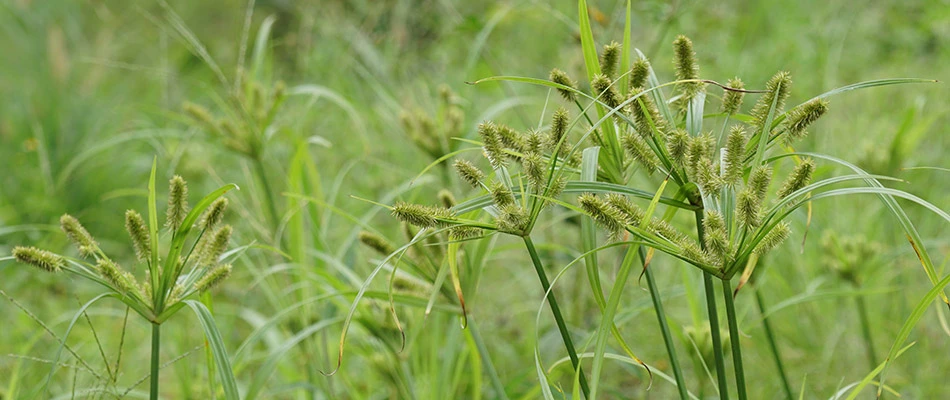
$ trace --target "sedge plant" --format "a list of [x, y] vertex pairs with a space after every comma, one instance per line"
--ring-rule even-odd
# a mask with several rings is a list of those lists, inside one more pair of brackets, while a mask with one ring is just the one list
[[[186, 306], [195, 312], [207, 337], [226, 399], [238, 399], [237, 388], [226, 349], [211, 313], [203, 303], [194, 299], [197, 295], [206, 293], [222, 283], [231, 273], [232, 265], [221, 262], [229, 244], [232, 228], [223, 222], [228, 200], [222, 196], [237, 186], [229, 184], [209, 193], [190, 209], [186, 181], [176, 174], [169, 182], [169, 193], [164, 226], [159, 226], [155, 190], [156, 169], [154, 162], [148, 185], [148, 205], [147, 220], [136, 210], [128, 210], [125, 214], [125, 223], [135, 255], [135, 264], [144, 266], [144, 276], [138, 277], [130, 269], [124, 268], [103, 252], [96, 240], [75, 217], [65, 214], [60, 219], [61, 229], [78, 250], [79, 258], [69, 257], [33, 247], [15, 247], [12, 252], [15, 260], [50, 273], [65, 273], [100, 284], [106, 291], [84, 304], [73, 318], [66, 332], [66, 337], [86, 310], [98, 301], [107, 298], [119, 300], [151, 325], [150, 399], [159, 399], [159, 377], [161, 346], [161, 325]], [[62, 347], [54, 360], [52, 374]]]

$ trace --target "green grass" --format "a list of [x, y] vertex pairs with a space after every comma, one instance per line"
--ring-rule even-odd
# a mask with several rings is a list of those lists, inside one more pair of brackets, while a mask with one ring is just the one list
[[[885, 78], [946, 79], [950, 52], [941, 43], [950, 11], [942, 4], [788, 2], [631, 2], [628, 40], [626, 1], [590, 1], [590, 43], [575, 2], [323, 1], [301, 2], [256, 1], [253, 6], [183, 1], [93, 4], [10, 0], [0, 2], [0, 93], [0, 223], [0, 289], [12, 299], [0, 298], [0, 398], [149, 397], [150, 328], [118, 301], [97, 301], [79, 315], [79, 308], [103, 292], [99, 285], [36, 272], [7, 258], [14, 246], [31, 245], [77, 256], [56, 224], [64, 212], [78, 217], [112, 257], [142, 281], [145, 265], [136, 262], [119, 216], [127, 209], [142, 209], [150, 194], [144, 182], [156, 157], [159, 183], [178, 173], [189, 181], [193, 193], [208, 193], [232, 181], [242, 189], [228, 193], [234, 246], [233, 275], [215, 290], [210, 315], [185, 313], [162, 324], [158, 365], [162, 398], [227, 398], [216, 358], [227, 352], [240, 395], [261, 398], [528, 398], [583, 396], [563, 339], [572, 338], [585, 375], [598, 398], [676, 398], [677, 371], [692, 395], [713, 399], [721, 372], [732, 399], [738, 395], [732, 350], [740, 350], [747, 398], [785, 398], [779, 358], [794, 396], [826, 398], [880, 370], [887, 386], [907, 399], [945, 397], [944, 379], [948, 310], [933, 287], [947, 275], [946, 220], [898, 194], [903, 190], [946, 210], [948, 174], [938, 169], [909, 169], [920, 166], [945, 168], [946, 83], [885, 86], [837, 94], [794, 151], [833, 155], [877, 176], [892, 176], [905, 181], [881, 181], [888, 189], [842, 190], [847, 196], [820, 197], [788, 215], [792, 237], [760, 259], [750, 281], [737, 292], [733, 311], [719, 292], [745, 283], [741, 269], [705, 303], [702, 271], [660, 251], [651, 254], [646, 276], [633, 245], [605, 247], [606, 237], [572, 203], [581, 192], [626, 190], [646, 209], [665, 176], [604, 166], [626, 156], [618, 148], [601, 149], [599, 183], [577, 182], [582, 165], [562, 169], [572, 181], [557, 200], [525, 193], [518, 202], [550, 201], [552, 205], [532, 218], [530, 253], [521, 238], [499, 233], [455, 243], [446, 235], [409, 232], [375, 203], [439, 204], [438, 190], [449, 189], [459, 203], [459, 218], [489, 223], [483, 189], [472, 189], [439, 164], [418, 175], [441, 156], [479, 146], [478, 124], [489, 119], [523, 131], [548, 126], [558, 105], [568, 108], [575, 124], [570, 146], [590, 125], [550, 87], [509, 80], [468, 83], [495, 75], [546, 79], [553, 66], [568, 72], [589, 95], [588, 72], [602, 46], [612, 40], [630, 44], [622, 59], [635, 60], [637, 47], [650, 59], [659, 83], [674, 81], [672, 42], [679, 33], [693, 39], [701, 77], [724, 83], [738, 75], [749, 89], [762, 89], [776, 70], [791, 71], [794, 83], [786, 109], [840, 86]], [[216, 118], [246, 125], [256, 150], [243, 153], [183, 111], [186, 101], [203, 106]], [[692, 209], [674, 210], [688, 202], [673, 177], [650, 213], [696, 238]], [[401, 118], [403, 111], [432, 118], [439, 134], [450, 129], [449, 113], [461, 114], [460, 140], [440, 139], [438, 148], [420, 146]], [[846, 166], [819, 159], [814, 180], [851, 176], [833, 189], [861, 186], [866, 177]], [[724, 369], [716, 369], [711, 345], [694, 339], [708, 336], [707, 307], [719, 309]], [[548, 307], [533, 264], [547, 272], [563, 318], [563, 330]], [[361, 244], [359, 232], [372, 232], [407, 253], [390, 257]], [[930, 277], [906, 239], [910, 222], [930, 258]], [[794, 164], [792, 158], [770, 160], [784, 149], [758, 158], [775, 162], [775, 191]], [[221, 337], [208, 353], [202, 328], [213, 320]], [[716, 113], [721, 90], [709, 85], [704, 114]], [[722, 117], [706, 117], [701, 130], [719, 132]], [[465, 158], [487, 167], [476, 149], [446, 159]], [[660, 300], [669, 333], [661, 331], [654, 303]], [[594, 105], [587, 114], [594, 122], [611, 109]], [[519, 167], [510, 166], [513, 186], [519, 188]], [[58, 367], [50, 369], [68, 329]], [[761, 95], [747, 93], [745, 111]], [[273, 103], [281, 81], [287, 96]], [[896, 196], [888, 205], [880, 200], [879, 192]], [[463, 329], [460, 291], [468, 321]], [[870, 382], [858, 398], [878, 389]], [[899, 205], [907, 220], [894, 218]], [[672, 346], [678, 371], [669, 360]]]

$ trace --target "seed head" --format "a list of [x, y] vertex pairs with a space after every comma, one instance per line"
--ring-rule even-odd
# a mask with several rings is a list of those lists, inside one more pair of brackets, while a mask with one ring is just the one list
[[[552, 146], [558, 146], [567, 133], [567, 129], [570, 122], [570, 117], [568, 112], [564, 107], [560, 107], [554, 112], [551, 128], [551, 135], [549, 140]], [[567, 146], [564, 144], [560, 144], [560, 148], [559, 152], [567, 151]]]
[[550, 142], [546, 139], [549, 139], [539, 131], [535, 130], [531, 130], [525, 135], [524, 146], [524, 152], [530, 154], [535, 154], [540, 155], [543, 150], [548, 150]]
[[215, 231], [213, 235], [202, 250], [201, 257], [199, 261], [200, 265], [212, 265], [217, 264], [219, 258], [227, 249], [230, 239], [232, 233], [232, 229], [230, 225], [225, 225]]
[[213, 132], [217, 130], [214, 118], [211, 114], [208, 109], [200, 105], [189, 102], [183, 103], [183, 110], [186, 114], [197, 122], [205, 126], [205, 128]]
[[482, 234], [482, 230], [478, 228], [471, 226], [463, 226], [462, 225], [451, 228], [449, 232], [449, 236], [450, 240], [457, 241], [469, 239], [478, 237]]
[[453, 207], [457, 204], [456, 200], [454, 196], [448, 189], [443, 189], [438, 192], [437, 196], [444, 207], [448, 209]]
[[530, 221], [524, 209], [517, 205], [513, 204], [508, 204], [510, 205], [501, 208], [501, 214], [496, 221], [497, 226], [500, 231], [512, 234], [519, 235], [524, 234]]
[[778, 246], [788, 238], [790, 234], [790, 226], [785, 222], [780, 222], [771, 229], [765, 236], [762, 241], [758, 244], [754, 250], [755, 254], [763, 255]]
[[[570, 78], [564, 71], [555, 68], [551, 70], [549, 77], [552, 82], [577, 90], [577, 83]], [[576, 99], [576, 94], [572, 91], [565, 89], [560, 89], [559, 87], [558, 91], [564, 99], [570, 102], [574, 102]]]
[[689, 146], [687, 150], [688, 154], [687, 155], [688, 167], [692, 172], [694, 177], [699, 170], [699, 164], [704, 159], [709, 159], [712, 154], [712, 150], [715, 140], [710, 134], [704, 134], [699, 136], [693, 137], [689, 140]]
[[682, 165], [687, 159], [687, 154], [690, 142], [690, 136], [684, 129], [676, 129], [670, 133], [667, 142], [667, 150], [674, 161]]
[[696, 165], [696, 182], [703, 190], [704, 194], [711, 195], [717, 193], [722, 189], [724, 182], [717, 172], [718, 169], [713, 166], [707, 158], [702, 158]]
[[731, 247], [728, 238], [725, 222], [723, 216], [719, 212], [706, 210], [703, 222], [704, 230], [704, 241], [708, 253], [718, 265], [722, 265], [728, 262], [731, 255]]
[[137, 259], [141, 262], [146, 262], [149, 258], [151, 254], [151, 237], [148, 229], [141, 215], [137, 212], [133, 210], [127, 210], [125, 214], [125, 227], [132, 241], [133, 246]]
[[61, 228], [67, 236], [77, 247], [81, 256], [86, 257], [94, 255], [98, 247], [97, 243], [89, 233], [80, 223], [77, 219], [65, 213], [60, 219]]
[[651, 174], [655, 171], [659, 164], [659, 159], [657, 156], [645, 141], [639, 135], [628, 133], [622, 137], [622, 144], [625, 150], [641, 165]]
[[625, 195], [614, 193], [610, 193], [605, 196], [605, 200], [608, 206], [612, 207], [619, 211], [623, 216], [623, 219], [630, 225], [639, 225], [645, 217], [645, 212], [639, 207], [630, 201]]
[[510, 188], [502, 182], [496, 181], [492, 185], [490, 189], [490, 194], [495, 205], [499, 208], [503, 208], [512, 204], [513, 204], [514, 200], [512, 192]]
[[201, 223], [202, 229], [213, 229], [223, 220], [223, 216], [228, 204], [228, 200], [222, 197], [214, 201], [205, 213]]
[[17, 262], [30, 265], [49, 272], [58, 272], [64, 267], [65, 263], [63, 257], [51, 252], [33, 247], [27, 247], [17, 246], [12, 249], [12, 254]]
[[809, 159], [804, 159], [802, 163], [796, 166], [777, 193], [777, 197], [781, 199], [806, 186], [810, 181], [815, 168], [815, 164], [813, 160]]
[[116, 288], [126, 293], [141, 293], [141, 290], [133, 275], [123, 269], [112, 261], [107, 259], [100, 259], [96, 267], [99, 274], [108, 281]]
[[[722, 112], [728, 115], [735, 114], [740, 109], [745, 94], [742, 92], [730, 90], [725, 90], [723, 95], [721, 109]], [[734, 89], [744, 89], [744, 84], [738, 77], [728, 80], [727, 87]]]
[[578, 197], [578, 202], [587, 214], [599, 225], [607, 231], [609, 240], [613, 241], [620, 238], [625, 229], [627, 222], [623, 213], [616, 208], [609, 205], [594, 194], [587, 193]]
[[644, 59], [638, 59], [632, 64], [629, 80], [629, 88], [645, 88], [648, 80], [650, 65], [648, 61]]
[[441, 219], [453, 218], [453, 213], [447, 209], [420, 205], [401, 202], [397, 202], [393, 207], [392, 215], [396, 218], [400, 220], [419, 227], [427, 228], [445, 224]]
[[564, 190], [566, 188], [567, 180], [564, 176], [560, 176], [552, 182], [547, 188], [547, 196], [553, 198], [558, 197]]
[[524, 158], [522, 163], [523, 171], [527, 178], [529, 183], [537, 189], [542, 188], [546, 182], [545, 165], [542, 160], [541, 156], [537, 153], [528, 153]]
[[507, 148], [517, 151], [524, 151], [526, 146], [525, 141], [514, 129], [502, 124], [497, 124], [497, 135], [502, 144]]
[[756, 194], [748, 187], [739, 192], [736, 199], [736, 211], [737, 219], [742, 227], [753, 228], [758, 226], [760, 222], [759, 217], [761, 202], [756, 198]]
[[780, 114], [784, 108], [785, 102], [790, 92], [791, 78], [788, 72], [783, 71], [774, 75], [768, 82], [766, 86], [767, 93], [763, 94], [753, 108], [750, 113], [753, 118], [753, 125], [760, 130], [764, 125], [768, 117], [769, 111], [774, 100], [776, 103], [774, 114], [776, 116]]
[[753, 195], [756, 202], [761, 203], [765, 200], [772, 177], [772, 169], [766, 165], [755, 167], [750, 175], [749, 182], [747, 186]]
[[[662, 136], [666, 133], [667, 129], [666, 124], [654, 102], [649, 96], [641, 95], [636, 101], [630, 102], [628, 107], [633, 117], [637, 133], [644, 137], [648, 137], [653, 136], [654, 130]], [[630, 93], [631, 97], [639, 95], [644, 91], [638, 88], [633, 88]]]
[[505, 166], [507, 162], [503, 149], [504, 147], [498, 133], [498, 127], [493, 123], [489, 121], [483, 123], [478, 126], [478, 132], [483, 142], [483, 149], [486, 157], [489, 161], [493, 169], [497, 169]]
[[621, 45], [616, 42], [611, 42], [610, 44], [604, 45], [600, 60], [600, 66], [603, 74], [611, 78], [615, 77], [618, 62], [620, 55]]
[[460, 177], [466, 182], [473, 187], [476, 188], [480, 187], [481, 181], [484, 177], [484, 175], [475, 165], [468, 161], [463, 159], [457, 159], [453, 165]]
[[[688, 80], [699, 79], [699, 68], [695, 58], [692, 41], [685, 36], [680, 35], [675, 40], [673, 44], [674, 48], [674, 64], [677, 80]], [[683, 96], [681, 102], [685, 103], [703, 90], [704, 84], [700, 82], [689, 82], [678, 85]]]
[[789, 141], [800, 139], [807, 135], [806, 128], [827, 112], [828, 108], [828, 102], [823, 99], [815, 99], [791, 110], [788, 115], [786, 122], [788, 133], [786, 140]]
[[383, 237], [374, 233], [367, 231], [361, 231], [358, 235], [359, 241], [368, 247], [374, 250], [383, 256], [387, 256], [395, 252], [395, 247], [387, 240]]
[[601, 74], [597, 74], [591, 82], [593, 94], [599, 98], [606, 106], [612, 109], [617, 107], [621, 103], [620, 96], [613, 84], [612, 80], [608, 76]]
[[651, 232], [681, 246], [682, 247], [695, 246], [695, 242], [686, 235], [681, 232], [668, 222], [659, 218], [653, 217], [646, 228]]
[[187, 195], [187, 186], [185, 181], [180, 175], [175, 175], [169, 182], [169, 190], [168, 205], [166, 213], [166, 226], [172, 229], [173, 231], [178, 229], [186, 216], [188, 212]]
[[219, 264], [207, 271], [202, 278], [195, 283], [195, 290], [199, 292], [204, 292], [209, 290], [220, 284], [222, 282], [232, 273], [232, 266], [229, 264]]
[[727, 138], [724, 157], [724, 173], [723, 178], [726, 184], [732, 186], [737, 184], [741, 181], [744, 166], [743, 162], [745, 155], [745, 148], [747, 141], [746, 134], [741, 125], [736, 125], [731, 130]]

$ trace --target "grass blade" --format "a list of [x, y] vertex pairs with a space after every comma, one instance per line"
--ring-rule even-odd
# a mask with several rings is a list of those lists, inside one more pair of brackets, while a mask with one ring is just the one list
[[240, 400], [236, 382], [230, 360], [221, 335], [209, 310], [201, 302], [194, 300], [185, 300], [184, 303], [188, 305], [195, 313], [200, 323], [205, 334], [208, 345], [211, 347], [214, 360], [217, 366], [218, 375], [224, 391], [225, 400]]

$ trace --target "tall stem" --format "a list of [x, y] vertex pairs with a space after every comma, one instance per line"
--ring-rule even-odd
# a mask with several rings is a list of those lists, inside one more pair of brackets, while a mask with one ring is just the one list
[[795, 399], [790, 386], [788, 378], [771, 328], [768, 318], [766, 317], [765, 310], [764, 299], [756, 287], [754, 290], [759, 311], [762, 316], [762, 322], [770, 348], [774, 360], [782, 380], [783, 389], [786, 394], [786, 398], [789, 400]]
[[738, 397], [741, 400], [746, 400], [747, 398], [741, 352], [740, 341], [740, 337], [737, 325], [737, 320], [731, 284], [731, 280], [721, 279], [725, 303], [730, 334], [730, 338]]
[[573, 365], [575, 371], [579, 371], [579, 382], [585, 398], [589, 398], [589, 388], [587, 380], [581, 368], [575, 348], [566, 324], [555, 297], [553, 291], [550, 291], [550, 285], [545, 271], [533, 242], [529, 236], [525, 235], [523, 239], [537, 273], [543, 289], [547, 295], [547, 300], [553, 314], [561, 336]]
[[[718, 316], [714, 287], [712, 281], [713, 277], [709, 272], [703, 271], [703, 278], [710, 330], [716, 365], [720, 399], [723, 400], [728, 400], [729, 396], [724, 360]], [[699, 244], [705, 249], [703, 221], [704, 215], [702, 210], [697, 210], [695, 213], [696, 226]]]
[[876, 354], [872, 338], [866, 304], [863, 296], [857, 296], [855, 299], [860, 321], [863, 336], [865, 342], [868, 360], [871, 368], [875, 368], [879, 364], [876, 360]]
[[677, 358], [675, 348], [663, 307], [658, 289], [653, 278], [652, 269], [647, 266], [642, 246], [639, 250], [641, 261], [644, 265], [645, 273], [648, 285], [653, 303], [670, 361], [676, 382], [678, 391], [682, 400], [689, 399], [688, 394], [680, 365]]
[[508, 400], [508, 397], [506, 393], [502, 382], [493, 363], [489, 353], [473, 316], [469, 315], [468, 320], [468, 329], [466, 330], [471, 336], [475, 344], [480, 357], [484, 363], [483, 365], [490, 379], [492, 386], [496, 393], [494, 398]]
[[160, 347], [160, 324], [152, 324], [152, 331], [151, 355], [150, 366], [150, 400], [157, 400], [159, 397], [158, 393], [159, 383], [159, 369]]
[[261, 157], [257, 156], [252, 159], [258, 179], [261, 181], [268, 205], [267, 207], [272, 226], [275, 231], [280, 222], [280, 218], [276, 206], [274, 195], [271, 186], [267, 177], [265, 168]]

